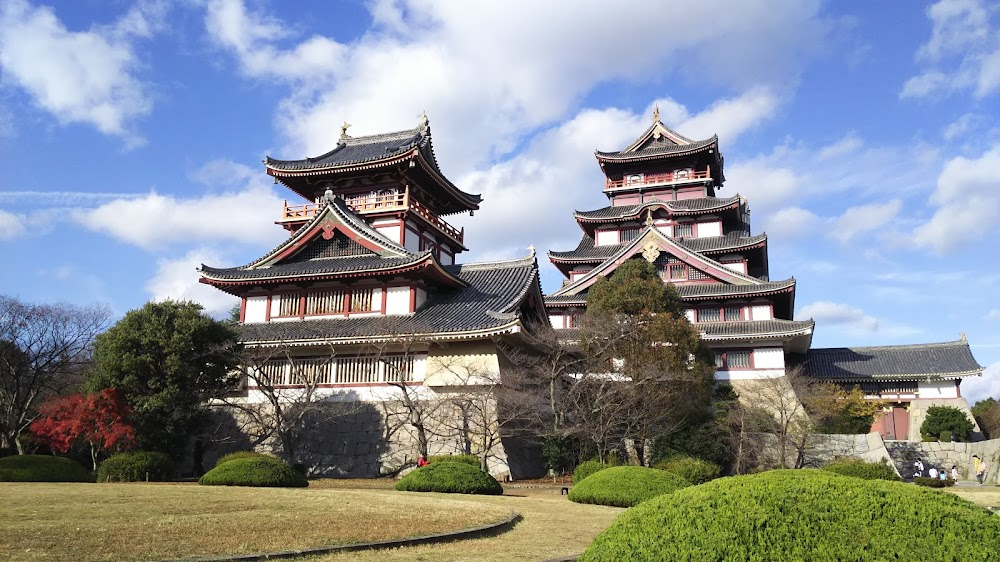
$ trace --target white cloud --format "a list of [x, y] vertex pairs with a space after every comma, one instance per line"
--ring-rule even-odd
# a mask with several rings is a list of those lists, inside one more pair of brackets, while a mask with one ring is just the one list
[[0, 209], [0, 241], [9, 240], [16, 238], [26, 233], [27, 230], [25, 217], [16, 214], [10, 213]]
[[135, 74], [141, 65], [132, 43], [138, 38], [149, 37], [162, 23], [164, 6], [150, 2], [140, 2], [113, 25], [93, 28], [87, 31], [69, 31], [49, 7], [33, 7], [23, 0], [9, 0], [0, 7], [0, 65], [6, 82], [20, 87], [28, 93], [36, 105], [53, 115], [60, 123], [86, 123], [94, 126], [102, 133], [122, 137], [130, 145], [140, 144], [143, 140], [129, 129], [130, 121], [151, 111], [152, 103], [149, 93]]
[[876, 203], [848, 208], [844, 213], [833, 221], [833, 228], [828, 235], [844, 244], [859, 234], [883, 227], [898, 214], [902, 206], [902, 201], [896, 198], [884, 203]]
[[218, 266], [226, 261], [218, 252], [205, 248], [197, 248], [178, 258], [172, 259], [157, 259], [157, 271], [153, 278], [146, 283], [146, 289], [153, 301], [174, 300], [188, 300], [200, 303], [209, 314], [218, 317], [224, 316], [239, 302], [236, 298], [209, 285], [200, 283], [196, 269], [203, 264], [210, 264]]
[[817, 301], [801, 308], [796, 316], [797, 319], [805, 319], [812, 318], [819, 324], [825, 324], [843, 326], [855, 332], [874, 333], [879, 331], [879, 319], [866, 314], [862, 309], [845, 304], [828, 301]]
[[701, 113], [681, 121], [677, 125], [677, 130], [689, 138], [700, 139], [707, 138], [716, 133], [728, 143], [732, 143], [740, 134], [757, 125], [774, 114], [780, 100], [771, 90], [764, 88], [754, 88], [735, 98], [720, 100]]
[[970, 405], [978, 401], [991, 397], [1000, 399], [1000, 362], [996, 362], [986, 367], [981, 377], [967, 377], [962, 379], [961, 388], [962, 395], [966, 398]]
[[945, 140], [950, 141], [955, 139], [974, 129], [983, 119], [982, 116], [970, 113], [966, 113], [947, 126], [942, 133]]
[[[376, 27], [349, 45], [320, 35], [293, 42], [284, 31], [291, 28], [265, 15], [252, 13], [238, 0], [210, 1], [205, 28], [215, 43], [234, 56], [243, 74], [254, 79], [281, 79], [294, 87], [278, 110], [277, 125], [288, 141], [287, 157], [323, 153], [333, 146], [343, 120], [354, 122], [356, 135], [393, 130], [416, 123], [416, 114], [426, 109], [438, 132], [438, 155], [454, 177], [490, 163], [516, 146], [522, 135], [563, 119], [597, 83], [665, 80], [669, 76], [694, 82], [708, 81], [755, 93], [732, 99], [741, 107], [717, 107], [718, 118], [710, 110], [691, 127], [736, 135], [778, 102], [770, 87], [787, 86], [805, 59], [813, 55], [828, 35], [828, 25], [818, 17], [819, 3], [784, 0], [777, 5], [736, 4], [724, 7], [716, 0], [695, 3], [646, 0], [625, 6], [590, 0], [567, 10], [561, 5], [520, 0], [499, 4], [465, 3], [430, 3], [419, 0], [383, 1], [370, 5]], [[619, 34], [608, 33], [608, 20], [630, 33], [626, 50]]]
[[726, 192], [730, 195], [738, 193], [747, 197], [754, 212], [769, 212], [781, 205], [787, 204], [800, 196], [802, 187], [805, 183], [800, 175], [794, 170], [774, 161], [769, 157], [761, 157], [734, 163], [727, 167], [726, 173], [727, 181], [724, 187]]
[[820, 217], [808, 210], [797, 207], [788, 207], [779, 210], [773, 214], [769, 215], [764, 226], [767, 233], [772, 237], [776, 236], [782, 238], [793, 238], [811, 230], [817, 224], [821, 221]]
[[995, 22], [991, 21], [999, 11], [990, 9], [980, 0], [940, 0], [928, 8], [927, 15], [932, 25], [930, 38], [916, 51], [916, 59], [927, 65], [919, 74], [907, 80], [900, 93], [900, 97], [926, 97], [961, 90], [972, 90], [975, 96], [981, 98], [992, 94], [1000, 88], [1000, 32]]
[[820, 149], [818, 155], [819, 160], [826, 160], [837, 157], [841, 157], [855, 152], [864, 145], [863, 141], [856, 133], [852, 132], [846, 135], [839, 140], [831, 144]]
[[[283, 202], [257, 173], [252, 179], [249, 172], [242, 172], [247, 179], [243, 186], [192, 198], [179, 198], [153, 192], [140, 197], [114, 200], [92, 209], [76, 209], [70, 215], [72, 220], [94, 231], [106, 233], [119, 240], [149, 250], [159, 250], [178, 243], [200, 242], [206, 240], [268, 246], [276, 244], [285, 234], [278, 228], [261, 228], [261, 224], [267, 224], [277, 220]], [[212, 177], [211, 168], [228, 166], [220, 162], [214, 162], [194, 175], [204, 177]], [[228, 164], [238, 174], [246, 167], [238, 164]]]
[[938, 178], [936, 188], [929, 201], [938, 208], [929, 220], [918, 226], [912, 232], [912, 244], [918, 247], [929, 248], [938, 253], [943, 253], [971, 241], [978, 240], [996, 231], [1000, 222], [1000, 146], [995, 146], [977, 159], [957, 157], [946, 163]]
[[1000, 309], [992, 309], [988, 312], [987, 317], [988, 319], [999, 320], [1000, 320]]

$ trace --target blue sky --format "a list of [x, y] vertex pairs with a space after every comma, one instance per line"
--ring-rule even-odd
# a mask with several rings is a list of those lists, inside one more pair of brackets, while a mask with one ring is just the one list
[[[720, 195], [744, 194], [751, 203], [754, 233], [768, 232], [772, 279], [797, 277], [796, 317], [817, 319], [815, 347], [953, 341], [964, 331], [988, 376], [962, 384], [967, 397], [1000, 396], [1000, 35], [1000, 9], [985, 0], [826, 2], [801, 0], [666, 2], [434, 2], [403, 0], [296, 2], [221, 0], [180, 2], [79, 0], [50, 4], [9, 0], [0, 4], [0, 292], [31, 301], [106, 302], [119, 315], [153, 298], [189, 298], [222, 315], [234, 304], [230, 297], [197, 283], [197, 265], [240, 265], [260, 255], [284, 237], [273, 223], [290, 192], [269, 182], [259, 161], [266, 155], [296, 159], [332, 149], [345, 119], [354, 135], [414, 127], [420, 111], [428, 111], [440, 165], [457, 185], [486, 199], [477, 215], [448, 218], [467, 232], [467, 261], [522, 256], [532, 244], [540, 251], [571, 249], [580, 236], [571, 212], [603, 207], [602, 178], [592, 151], [621, 149], [647, 126], [654, 103], [667, 124], [692, 139], [720, 134], [728, 179]], [[557, 289], [561, 276], [542, 258], [544, 290]]]

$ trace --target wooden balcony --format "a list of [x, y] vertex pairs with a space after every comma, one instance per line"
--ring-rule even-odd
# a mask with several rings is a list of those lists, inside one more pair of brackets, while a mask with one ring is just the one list
[[[444, 221], [424, 205], [409, 196], [409, 189], [402, 192], [393, 191], [379, 194], [362, 195], [344, 198], [345, 202], [352, 210], [360, 215], [376, 213], [410, 210], [434, 226], [444, 234], [460, 244], [464, 244], [464, 229], [457, 229]], [[280, 223], [307, 221], [320, 212], [322, 208], [321, 204], [288, 205], [285, 200], [283, 207]]]
[[646, 186], [655, 186], [700, 181], [707, 179], [711, 179], [711, 172], [709, 167], [702, 171], [678, 171], [655, 174], [631, 174], [620, 180], [606, 179], [606, 190], [628, 189]]

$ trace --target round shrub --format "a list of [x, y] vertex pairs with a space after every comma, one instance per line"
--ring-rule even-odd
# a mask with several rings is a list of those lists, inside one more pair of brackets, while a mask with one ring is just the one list
[[228, 453], [220, 457], [216, 462], [215, 466], [218, 466], [227, 462], [234, 460], [248, 458], [259, 458], [263, 457], [273, 459], [275, 459], [275, 457], [254, 451], [236, 451], [234, 452]]
[[431, 464], [445, 462], [455, 462], [467, 464], [478, 469], [481, 468], [481, 463], [478, 456], [469, 454], [462, 454], [460, 455], [432, 455], [427, 458], [428, 463]]
[[969, 441], [970, 437], [975, 428], [973, 423], [963, 410], [948, 406], [930, 406], [927, 410], [925, 419], [920, 427], [920, 434], [938, 438], [942, 432], [947, 431], [962, 441]]
[[164, 481], [169, 480], [173, 473], [173, 462], [169, 455], [161, 452], [137, 451], [118, 453], [113, 455], [100, 464], [97, 477], [97, 482], [123, 482]]
[[913, 482], [919, 486], [934, 488], [940, 488], [955, 486], [955, 481], [949, 478], [944, 480], [938, 478], [924, 477], [915, 477]]
[[611, 465], [594, 460], [590, 460], [579, 464], [575, 469], [573, 475], [573, 480], [574, 484], [580, 483], [585, 478], [599, 471], [609, 468]]
[[467, 494], [500, 495], [504, 492], [502, 487], [492, 476], [476, 467], [461, 462], [438, 462], [414, 470], [399, 480], [395, 485], [395, 489], [401, 491], [455, 493]]
[[697, 559], [720, 561], [773, 560], [950, 560], [979, 561], [995, 559], [1000, 545], [1000, 516], [956, 496], [896, 482], [847, 478], [821, 470], [777, 470], [754, 475], [720, 479], [650, 500], [620, 515], [609, 528], [599, 535], [580, 559], [584, 561]]
[[69, 458], [46, 455], [16, 455], [0, 459], [0, 482], [94, 482], [92, 474], [81, 465]]
[[676, 474], [657, 469], [635, 466], [620, 466], [607, 468], [592, 475], [570, 489], [569, 498], [573, 502], [622, 507], [630, 507], [655, 497], [690, 486], [689, 482]]
[[683, 478], [692, 484], [699, 484], [713, 480], [719, 477], [721, 473], [721, 468], [716, 464], [696, 458], [687, 456], [680, 456], [667, 459], [656, 464], [654, 468], [675, 474]]
[[257, 457], [236, 459], [218, 465], [200, 478], [197, 483], [204, 485], [244, 486], [261, 487], [308, 487], [308, 482], [304, 476], [283, 462], [273, 457], [261, 456]]
[[869, 480], [878, 480], [899, 481], [903, 480], [897, 474], [893, 466], [885, 459], [878, 463], [867, 462], [859, 458], [841, 457], [833, 461], [823, 468], [823, 470], [846, 476], [854, 477]]

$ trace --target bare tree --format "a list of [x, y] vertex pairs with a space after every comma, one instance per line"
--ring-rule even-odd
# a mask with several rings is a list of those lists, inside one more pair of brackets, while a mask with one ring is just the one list
[[80, 307], [68, 304], [45, 305], [25, 303], [10, 297], [0, 296], [0, 450], [16, 449], [19, 454], [25, 454], [21, 436], [38, 414], [37, 407], [45, 397], [60, 394], [82, 382], [82, 375], [91, 358], [91, 345], [95, 337], [108, 326], [110, 311], [104, 306]]

